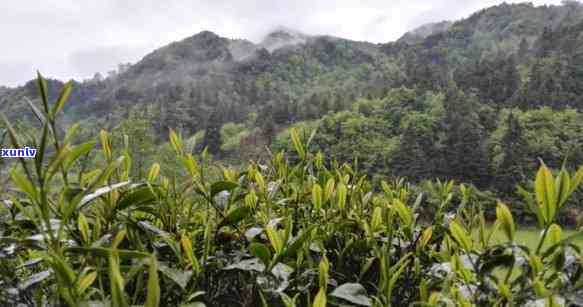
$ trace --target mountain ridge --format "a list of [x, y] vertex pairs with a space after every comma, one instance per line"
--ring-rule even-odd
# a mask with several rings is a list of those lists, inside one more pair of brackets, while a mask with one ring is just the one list
[[[103, 118], [111, 125], [110, 119], [121, 118], [134, 107], [154, 105], [160, 110], [185, 105], [191, 109], [192, 119], [186, 132], [191, 133], [204, 129], [208, 122], [202, 114], [216, 110], [222, 114], [220, 121], [243, 121], [249, 112], [261, 113], [266, 108], [281, 108], [284, 103], [301, 115], [291, 117], [290, 121], [319, 117], [318, 113], [310, 101], [326, 99], [345, 100], [366, 96], [378, 96], [395, 86], [404, 86], [434, 89], [445, 86], [456, 70], [464, 69], [482, 58], [498, 55], [503, 58], [516, 55], [521, 45], [533, 52], [525, 53], [523, 65], [535, 57], [544, 33], [573, 27], [583, 19], [583, 5], [576, 2], [566, 2], [560, 6], [535, 6], [531, 4], [502, 4], [481, 10], [464, 19], [452, 22], [423, 25], [405, 34], [397, 41], [381, 44], [362, 42], [326, 35], [310, 35], [284, 28], [276, 28], [257, 43], [244, 39], [229, 39], [207, 30], [159, 48], [147, 54], [139, 61], [103, 80], [94, 79], [76, 83], [68, 114], [75, 120], [92, 117]], [[0, 110], [24, 116], [24, 108], [16, 101], [27, 95], [33, 97], [29, 81], [25, 86], [0, 90]], [[50, 87], [55, 90], [62, 86], [62, 82], [54, 80]], [[338, 103], [340, 109], [347, 108], [349, 102]], [[282, 124], [289, 122], [281, 119]]]

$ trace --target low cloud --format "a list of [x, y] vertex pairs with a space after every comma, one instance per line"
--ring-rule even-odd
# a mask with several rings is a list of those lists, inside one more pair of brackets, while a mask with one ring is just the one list
[[144, 51], [150, 48], [147, 46], [105, 46], [103, 47], [99, 47], [75, 50], [68, 58], [68, 65], [74, 75], [83, 76], [90, 76], [98, 72], [105, 72], [117, 69], [119, 63], [135, 63], [144, 56]]
[[[3, 44], [0, 62], [0, 84], [15, 86], [32, 78], [36, 69], [40, 69], [46, 74], [63, 79], [74, 78], [79, 79], [90, 78], [96, 72], [106, 72], [123, 62], [134, 62], [157, 47], [182, 39], [204, 30], [210, 30], [222, 36], [232, 38], [246, 38], [258, 43], [267, 32], [280, 26], [296, 29], [307, 34], [328, 34], [361, 41], [384, 42], [395, 40], [405, 32], [424, 23], [464, 17], [481, 8], [503, 2], [498, 0], [470, 0], [461, 2], [450, 0], [422, 0], [418, 1], [402, 0], [365, 0], [361, 1], [339, 0], [256, 0], [238, 1], [216, 0], [212, 1], [104, 0], [61, 0], [49, 1], [22, 0], [18, 1], [0, 1], [0, 19], [4, 25], [0, 29]], [[560, 0], [534, 1], [535, 4], [559, 4]]]

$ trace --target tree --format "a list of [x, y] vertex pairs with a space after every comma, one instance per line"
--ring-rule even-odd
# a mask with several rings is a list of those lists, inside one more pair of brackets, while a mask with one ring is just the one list
[[500, 144], [503, 156], [501, 161], [497, 168], [496, 177], [496, 186], [499, 191], [507, 195], [513, 193], [515, 185], [520, 182], [525, 178], [525, 170], [527, 166], [528, 158], [528, 144], [523, 132], [523, 129], [520, 123], [512, 112], [506, 117], [506, 123], [507, 127]]
[[516, 62], [513, 56], [510, 56], [504, 63], [502, 71], [503, 77], [502, 75], [503, 83], [499, 97], [499, 102], [505, 102], [512, 97], [519, 88], [520, 84], [520, 76], [516, 67]]
[[530, 46], [528, 42], [525, 38], [522, 38], [521, 43], [520, 41], [519, 48], [517, 54], [519, 61], [522, 63], [526, 62], [527, 59], [530, 53]]
[[271, 144], [275, 136], [276, 132], [275, 114], [273, 111], [273, 107], [271, 104], [267, 104], [261, 111], [258, 117], [259, 121], [258, 122], [258, 127], [260, 127], [262, 136], [265, 138], [265, 142], [269, 145]]
[[331, 109], [330, 104], [331, 97], [329, 96], [325, 96], [327, 97], [323, 97], [322, 102], [321, 100], [320, 114], [323, 115], [327, 114]]
[[530, 108], [534, 107], [538, 105], [543, 101], [545, 97], [541, 97], [541, 91], [543, 87], [544, 82], [543, 71], [544, 68], [541, 60], [539, 59], [531, 67], [529, 80], [526, 85], [526, 89], [522, 99], [523, 101], [520, 107], [526, 108]]
[[497, 103], [503, 103], [509, 100], [519, 88], [520, 81], [520, 77], [517, 69], [515, 60], [513, 56], [507, 58], [500, 54], [492, 59], [486, 59], [479, 61], [477, 59], [465, 67], [458, 70], [454, 76], [457, 84], [466, 92], [472, 89], [477, 89], [480, 99], [485, 100], [491, 100]]
[[118, 136], [122, 138], [120, 141], [127, 136], [128, 145], [127, 149], [132, 161], [131, 175], [135, 178], [142, 178], [147, 170], [149, 161], [151, 161], [155, 151], [155, 133], [148, 116], [145, 111], [131, 111], [127, 119], [122, 122], [121, 127], [122, 135]]
[[262, 128], [263, 137], [264, 136], [266, 140], [266, 142], [269, 146], [272, 143], [276, 133], [275, 125], [272, 116], [268, 116], [264, 119], [263, 123]]
[[[337, 94], [332, 97], [332, 101], [333, 111], [335, 112], [339, 112], [345, 109], [343, 97], [341, 95]], [[350, 101], [351, 104], [354, 101]]]
[[314, 119], [319, 117], [320, 105], [320, 99], [317, 94], [312, 94], [307, 101], [304, 102], [304, 110], [303, 115], [304, 119]]
[[[562, 80], [562, 83], [565, 90], [575, 97], [579, 96], [583, 98], [583, 33], [579, 34], [576, 47], [574, 48], [573, 53], [569, 60], [566, 70], [565, 76]], [[577, 105], [581, 104], [574, 104]]]
[[91, 80], [91, 81], [96, 82], [102, 82], [104, 79], [103, 75], [101, 73], [97, 72], [98, 73], [95, 73], [92, 79]]
[[475, 110], [477, 110], [478, 100], [474, 94], [466, 95], [454, 86], [450, 86], [447, 92], [444, 103], [445, 111], [445, 146], [443, 153], [442, 174], [448, 178], [464, 182], [469, 182], [482, 186], [489, 184], [488, 161], [482, 146], [484, 137], [483, 134], [483, 128], [479, 121], [479, 117]]
[[202, 144], [202, 147], [208, 149], [208, 152], [215, 155], [220, 153], [220, 149], [222, 143], [220, 129], [221, 131], [221, 123], [219, 113], [215, 109], [211, 114], [208, 120]]
[[441, 88], [443, 86], [448, 75], [447, 69], [439, 65], [431, 63], [425, 63], [416, 58], [406, 63], [407, 77], [406, 86], [412, 88], [416, 88], [420, 93]]
[[273, 114], [271, 114], [275, 123], [280, 124], [285, 124], [289, 122], [291, 117], [289, 107], [289, 103], [288, 103], [284, 101], [279, 101], [274, 104], [273, 110]]
[[565, 92], [562, 87], [569, 78], [563, 78], [568, 69], [564, 67], [565, 63], [557, 56], [553, 56], [546, 58], [537, 60], [531, 68], [529, 81], [526, 85], [526, 91], [524, 95], [524, 105], [531, 108], [543, 105], [550, 106], [554, 108], [560, 108], [565, 106], [569, 102], [565, 97]]
[[399, 151], [395, 165], [395, 171], [398, 176], [406, 177], [410, 180], [415, 182], [425, 178], [429, 175], [430, 170], [427, 166], [427, 157], [421, 145], [418, 140], [419, 136], [416, 130], [412, 126], [408, 126], [405, 130], [401, 137]]
[[554, 36], [552, 31], [549, 27], [545, 27], [541, 36], [538, 42], [537, 43], [538, 48], [537, 53], [538, 56], [542, 58], [549, 56], [552, 50], [555, 46], [554, 45]]

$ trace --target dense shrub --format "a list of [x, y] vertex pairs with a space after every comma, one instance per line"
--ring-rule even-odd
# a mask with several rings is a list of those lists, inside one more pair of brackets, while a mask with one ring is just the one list
[[[543, 163], [536, 176], [534, 192], [521, 191], [542, 230], [536, 249], [518, 244], [513, 216], [505, 204], [498, 202], [495, 212], [496, 220], [493, 226], [487, 227], [480, 199], [475, 189], [449, 181], [428, 183], [427, 194], [417, 193], [403, 180], [381, 183], [378, 188], [349, 164], [333, 165], [322, 155], [308, 151], [312, 138], [302, 139], [294, 129], [290, 133], [297, 157], [294, 163], [289, 162], [284, 153], [274, 154], [269, 165], [253, 163], [241, 171], [215, 166], [204, 156], [196, 157], [186, 150], [180, 137], [171, 130], [170, 141], [181, 169], [166, 177], [156, 162], [144, 178], [130, 180], [132, 158], [126, 149], [120, 157], [113, 156], [109, 134], [103, 130], [99, 137], [103, 164], [91, 170], [81, 161], [95, 149], [96, 140], [73, 145], [74, 127], [61, 137], [54, 125], [71, 89], [68, 83], [54, 105], [46, 100], [46, 82], [39, 76], [38, 82], [43, 96], [42, 105], [33, 109], [43, 127], [34, 139], [28, 140], [17, 133], [5, 118], [8, 134], [14, 147], [29, 143], [40, 149], [33, 160], [21, 160], [10, 172], [12, 191], [2, 195], [5, 208], [0, 219], [0, 305], [130, 306], [322, 306], [331, 305], [388, 306], [532, 306], [583, 305], [583, 268], [580, 247], [573, 242], [580, 233], [564, 238], [555, 218], [583, 179], [583, 167], [573, 175], [562, 169], [555, 177]], [[506, 239], [500, 243], [491, 239], [499, 231]]]

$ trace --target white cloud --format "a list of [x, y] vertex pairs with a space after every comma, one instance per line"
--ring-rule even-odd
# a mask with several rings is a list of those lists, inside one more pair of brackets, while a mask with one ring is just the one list
[[[48, 1], [20, 0], [16, 1], [0, 1], [0, 36], [3, 42], [0, 60], [0, 84], [13, 85], [22, 84], [33, 76], [37, 68], [47, 75], [63, 79], [72, 78], [81, 79], [90, 77], [97, 71], [106, 72], [122, 62], [134, 62], [155, 48], [192, 35], [205, 29], [230, 38], [247, 38], [256, 42], [270, 30], [278, 26], [284, 26], [311, 34], [328, 34], [356, 40], [364, 40], [374, 42], [386, 42], [394, 40], [408, 30], [423, 23], [464, 17], [481, 8], [503, 2], [498, 0], [467, 0], [463, 1], [443, 0], [357, 0], [248, 0], [244, 1], [228, 0], [165, 1], [153, 0], [60, 0]], [[558, 4], [560, 0], [534, 1], [535, 4]]]

